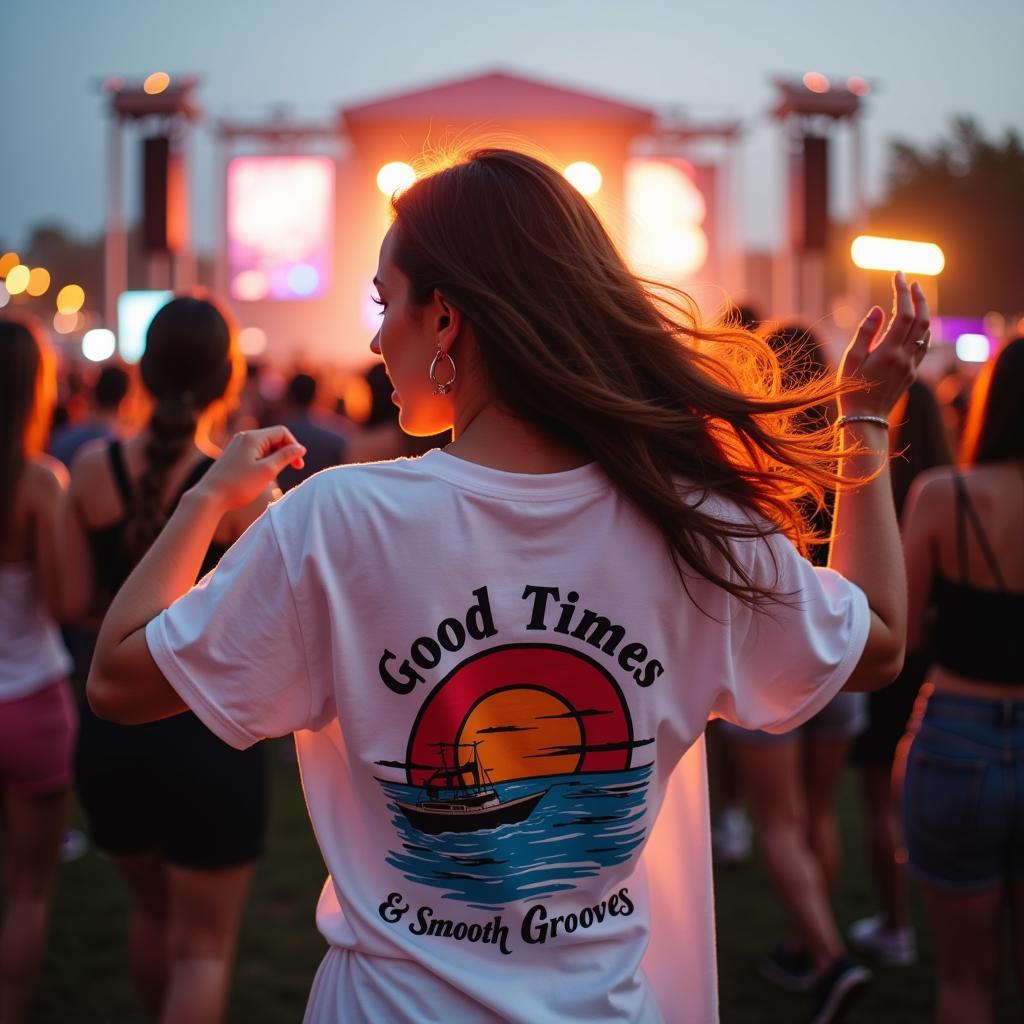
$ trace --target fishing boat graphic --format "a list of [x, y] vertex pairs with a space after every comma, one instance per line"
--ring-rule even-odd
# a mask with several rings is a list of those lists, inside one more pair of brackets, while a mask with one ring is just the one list
[[432, 743], [441, 762], [423, 784], [424, 796], [415, 803], [396, 801], [398, 807], [413, 827], [424, 833], [435, 835], [447, 832], [464, 833], [489, 829], [526, 820], [547, 792], [545, 788], [515, 799], [504, 801], [499, 797], [486, 767], [480, 761], [479, 748], [483, 740], [469, 743]]

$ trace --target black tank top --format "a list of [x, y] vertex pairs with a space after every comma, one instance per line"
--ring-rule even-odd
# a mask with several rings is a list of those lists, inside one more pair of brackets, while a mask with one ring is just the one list
[[[138, 561], [124, 551], [124, 534], [134, 494], [125, 464], [120, 440], [113, 440], [107, 450], [111, 470], [125, 513], [120, 519], [104, 527], [87, 531], [94, 562], [97, 581], [105, 604], [109, 603], [128, 577]], [[207, 456], [198, 462], [174, 497], [167, 510], [168, 517], [174, 511], [183, 494], [198, 482], [215, 461]], [[215, 542], [208, 548], [200, 573], [200, 578], [214, 568], [228, 547]]]
[[[935, 663], [960, 675], [991, 683], [1024, 683], [1024, 591], [1009, 591], [978, 514], [959, 475], [955, 473], [958, 581], [951, 580], [940, 574], [936, 578], [933, 595], [936, 612], [933, 647]], [[996, 583], [996, 589], [976, 587], [968, 583], [966, 534], [968, 525], [974, 532], [988, 567]]]

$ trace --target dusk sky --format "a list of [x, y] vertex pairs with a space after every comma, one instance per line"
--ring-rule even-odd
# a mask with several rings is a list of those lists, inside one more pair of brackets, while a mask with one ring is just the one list
[[[151, 3], [138, 0], [50, 0], [5, 4], [0, 24], [0, 88], [5, 159], [0, 197], [0, 243], [18, 246], [34, 224], [57, 223], [82, 236], [102, 230], [105, 114], [97, 83], [109, 74], [140, 79], [152, 71], [195, 72], [203, 78], [198, 97], [209, 117], [262, 117], [281, 104], [297, 117], [327, 121], [340, 106], [498, 68], [654, 107], [680, 106], [695, 118], [737, 117], [750, 127], [744, 150], [745, 235], [752, 244], [770, 244], [776, 236], [780, 192], [778, 132], [764, 114], [772, 100], [771, 75], [816, 70], [839, 76], [862, 75], [876, 86], [866, 117], [870, 189], [880, 190], [887, 139], [933, 142], [957, 113], [973, 114], [992, 135], [1012, 126], [1024, 134], [1024, 4], [1019, 0], [986, 0], [973, 4], [912, 0], [896, 5], [878, 0], [843, 4], [786, 0], [704, 3], [661, 0], [450, 0], [361, 3], [339, 0]], [[201, 128], [192, 168], [196, 235], [201, 246], [211, 242], [217, 185], [208, 128]], [[835, 206], [844, 209], [845, 185], [841, 174], [834, 183]]]

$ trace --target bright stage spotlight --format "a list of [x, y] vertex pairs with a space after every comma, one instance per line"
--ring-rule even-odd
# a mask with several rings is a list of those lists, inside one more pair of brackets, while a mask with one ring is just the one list
[[855, 238], [851, 246], [851, 259], [857, 267], [869, 270], [896, 271], [902, 270], [904, 273], [935, 276], [941, 273], [945, 265], [944, 253], [938, 245], [931, 243], [863, 235]]
[[390, 198], [395, 192], [403, 191], [416, 181], [416, 171], [408, 164], [397, 160], [383, 165], [378, 172], [376, 182], [378, 189], [386, 196]]
[[603, 179], [600, 171], [594, 164], [584, 161], [577, 161], [567, 166], [563, 172], [564, 177], [584, 196], [592, 196], [600, 190]]

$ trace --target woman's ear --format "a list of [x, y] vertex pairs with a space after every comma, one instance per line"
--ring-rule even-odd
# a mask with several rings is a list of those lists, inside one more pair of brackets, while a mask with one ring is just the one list
[[462, 316], [459, 310], [448, 302], [440, 292], [435, 289], [432, 302], [432, 315], [434, 320], [438, 346], [441, 351], [447, 353], [458, 338], [462, 327]]

